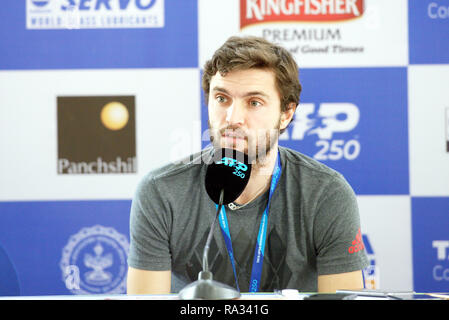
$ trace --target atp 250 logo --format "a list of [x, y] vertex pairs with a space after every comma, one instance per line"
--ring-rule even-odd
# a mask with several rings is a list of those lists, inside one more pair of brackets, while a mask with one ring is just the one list
[[300, 104], [296, 113], [295, 118], [291, 124], [292, 128], [290, 132], [290, 136], [284, 136], [281, 138], [296, 141], [302, 141], [306, 139], [316, 139], [315, 146], [316, 148], [313, 154], [313, 158], [317, 160], [330, 160], [335, 161], [344, 159], [347, 160], [356, 160], [361, 151], [361, 145], [358, 139], [358, 134], [350, 134], [358, 125], [360, 117], [360, 112], [358, 107], [352, 103], [339, 103], [324, 103], [318, 104], [308, 103]]
[[226, 157], [224, 157], [216, 164], [223, 164], [232, 168], [233, 166], [235, 170], [233, 173], [235, 175], [243, 179], [244, 177], [245, 179], [245, 173], [241, 172], [243, 171], [247, 171], [248, 167], [248, 166], [241, 162], [235, 159]]

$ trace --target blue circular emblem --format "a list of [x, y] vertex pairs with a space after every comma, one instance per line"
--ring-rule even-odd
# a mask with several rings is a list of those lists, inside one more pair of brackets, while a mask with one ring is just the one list
[[67, 244], [63, 249], [62, 256], [60, 263], [63, 279], [67, 289], [74, 294], [120, 294], [126, 292], [127, 256], [129, 248], [129, 244], [127, 238], [123, 235], [119, 234], [115, 229], [105, 227], [98, 225], [88, 228], [84, 228], [76, 234], [71, 236]]

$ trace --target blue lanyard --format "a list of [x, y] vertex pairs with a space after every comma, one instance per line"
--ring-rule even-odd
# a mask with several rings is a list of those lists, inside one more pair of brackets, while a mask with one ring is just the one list
[[[281, 165], [279, 151], [278, 154], [276, 164], [272, 176], [268, 202], [263, 214], [260, 225], [256, 245], [253, 261], [249, 289], [250, 292], [258, 292], [259, 290], [264, 256], [264, 252], [267, 233], [269, 208], [272, 196], [279, 180], [281, 171]], [[237, 288], [240, 292], [237, 276], [235, 263], [229, 227], [224, 206], [223, 205], [219, 217], [219, 222], [226, 246], [231, 262], [236, 282]], [[218, 205], [216, 205], [217, 209]]]

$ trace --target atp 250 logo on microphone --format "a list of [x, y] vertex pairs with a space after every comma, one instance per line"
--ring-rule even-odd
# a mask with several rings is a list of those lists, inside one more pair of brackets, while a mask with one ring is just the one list
[[406, 68], [372, 68], [330, 69], [300, 69], [300, 78], [303, 88], [301, 99], [294, 118], [287, 131], [281, 136], [280, 144], [306, 154], [342, 173], [348, 180], [357, 194], [409, 194], [408, 167], [408, 144]]
[[135, 96], [69, 96], [57, 98], [58, 138], [58, 157], [57, 170], [58, 174], [85, 174], [136, 173], [137, 169], [136, 160], [135, 115]]

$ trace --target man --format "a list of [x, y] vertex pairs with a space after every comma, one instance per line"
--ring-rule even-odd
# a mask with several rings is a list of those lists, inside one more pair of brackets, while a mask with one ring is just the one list
[[[350, 186], [339, 173], [298, 152], [278, 146], [278, 137], [287, 127], [292, 119], [299, 101], [301, 89], [298, 76], [298, 67], [291, 55], [284, 49], [257, 37], [230, 37], [205, 65], [202, 84], [208, 107], [210, 136], [213, 146], [231, 148], [247, 153], [255, 161], [248, 184], [241, 195], [222, 211], [228, 222], [231, 243], [224, 241], [224, 227], [216, 226], [209, 252], [209, 268], [217, 281], [223, 282], [244, 292], [254, 291], [271, 292], [277, 289], [293, 288], [308, 292], [334, 292], [338, 289], [363, 289], [362, 269], [368, 265], [361, 238], [359, 217], [355, 194]], [[191, 156], [189, 162], [170, 164], [149, 173], [140, 183], [132, 204], [130, 223], [131, 246], [129, 255], [128, 294], [142, 294], [178, 292], [187, 284], [196, 280], [202, 265], [202, 254], [208, 231], [215, 214], [216, 207], [205, 191], [204, 180], [207, 165], [202, 161], [214, 148], [208, 148]], [[259, 233], [265, 244], [263, 263], [253, 263]], [[266, 229], [260, 232], [262, 218], [267, 218]]]

